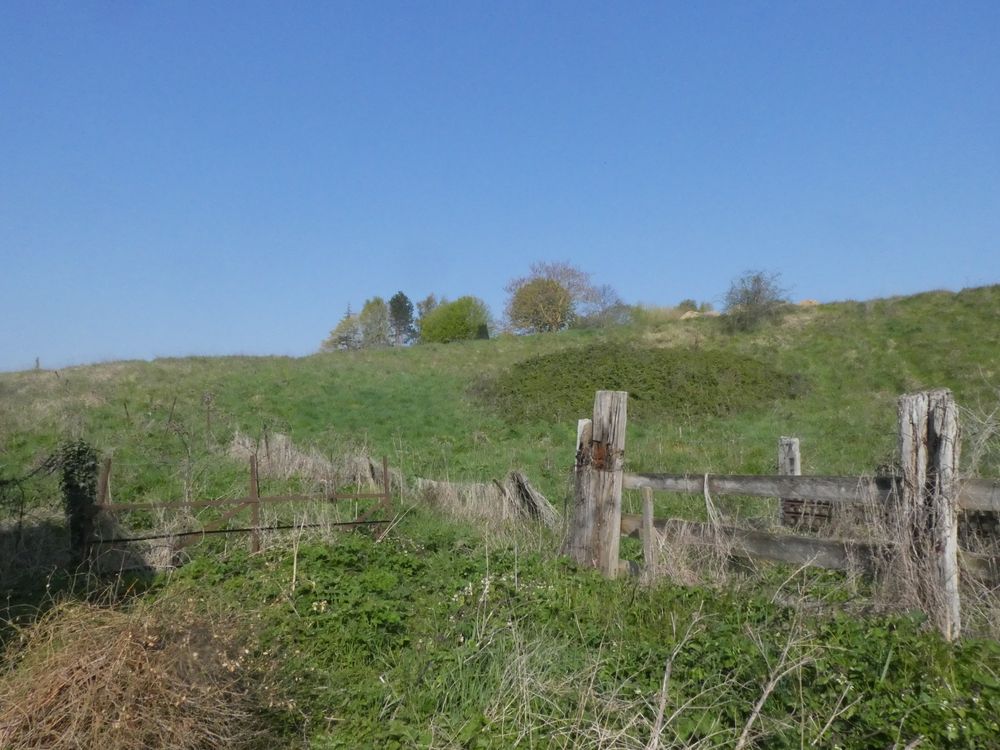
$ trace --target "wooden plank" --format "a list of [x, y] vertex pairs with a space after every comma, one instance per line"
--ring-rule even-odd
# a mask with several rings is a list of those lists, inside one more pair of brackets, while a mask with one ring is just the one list
[[960, 508], [964, 510], [989, 511], [1000, 513], [1000, 479], [964, 479], [960, 481], [958, 501]]
[[[713, 495], [739, 495], [769, 497], [786, 497], [805, 500], [821, 500], [833, 502], [863, 502], [873, 498], [879, 502], [886, 502], [891, 496], [899, 480], [891, 477], [794, 476], [738, 475], [709, 475], [709, 492]], [[690, 494], [702, 494], [704, 486], [704, 475], [644, 473], [640, 474], [631, 473], [624, 476], [624, 489], [641, 489], [646, 486], [654, 490]]]
[[971, 575], [987, 585], [994, 586], [1000, 583], [1000, 557], [967, 552], [959, 548], [958, 555], [960, 567]]
[[[862, 542], [843, 540], [827, 540], [795, 535], [773, 534], [727, 526], [719, 526], [717, 531], [707, 524], [671, 519], [654, 519], [654, 527], [661, 532], [687, 533], [707, 544], [717, 543], [719, 533], [733, 542], [732, 555], [754, 559], [813, 566], [836, 570], [860, 567], [868, 572], [872, 570], [878, 546]], [[642, 525], [641, 515], [627, 514], [622, 517], [622, 529], [634, 529], [629, 536], [638, 536]]]
[[[896, 477], [799, 476], [736, 475], [709, 475], [709, 490], [712, 495], [739, 495], [769, 497], [789, 497], [794, 499], [822, 501], [837, 503], [887, 502], [899, 491], [900, 479]], [[634, 490], [649, 486], [652, 490], [688, 494], [702, 494], [704, 475], [648, 473], [626, 473], [623, 478], [624, 489]], [[991, 511], [1000, 513], [1000, 479], [961, 479], [959, 486], [959, 506], [961, 510]]]

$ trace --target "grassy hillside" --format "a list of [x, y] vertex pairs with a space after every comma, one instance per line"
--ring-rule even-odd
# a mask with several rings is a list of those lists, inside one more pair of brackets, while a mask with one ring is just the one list
[[[780, 397], [761, 393], [737, 410], [685, 409], [683, 399], [668, 409], [645, 410], [634, 401], [626, 458], [634, 470], [758, 472], [771, 470], [778, 435], [800, 436], [805, 473], [867, 473], [890, 461], [894, 450], [895, 399], [901, 393], [927, 387], [951, 387], [961, 405], [984, 412], [996, 399], [1000, 371], [1000, 285], [953, 294], [940, 292], [864, 303], [849, 302], [793, 311], [782, 324], [751, 335], [727, 335], [716, 320], [648, 319], [633, 327], [380, 351], [322, 354], [299, 359], [246, 357], [165, 359], [148, 362], [117, 362], [63, 370], [0, 374], [0, 470], [7, 476], [23, 471], [67, 437], [83, 437], [117, 460], [119, 495], [139, 498], [179, 493], [182, 462], [204, 493], [224, 493], [234, 479], [217, 461], [237, 430], [259, 438], [265, 431], [287, 433], [298, 443], [336, 454], [346, 444], [366, 444], [375, 455], [385, 454], [408, 475], [478, 479], [499, 475], [510, 468], [523, 469], [548, 493], [559, 495], [572, 459], [576, 420], [566, 408], [547, 419], [548, 405], [561, 394], [547, 391], [544, 377], [522, 390], [527, 399], [514, 420], [506, 403], [481, 398], [477, 385], [494, 377], [516, 381], [527, 369], [521, 363], [603, 342], [639, 348], [666, 348], [679, 363], [694, 349], [703, 368], [739, 358], [758, 363], [793, 383]], [[579, 388], [569, 401], [581, 418], [601, 377], [581, 371]], [[979, 470], [998, 474], [1000, 457], [993, 455]], [[568, 367], [586, 370], [585, 361], [568, 353]], [[654, 364], [644, 374], [654, 381], [660, 376]], [[650, 390], [650, 383], [637, 383], [632, 391]], [[629, 390], [628, 376], [613, 383]], [[662, 384], [653, 383], [653, 394], [664, 394]], [[696, 367], [690, 377], [705, 377]], [[691, 389], [690, 378], [677, 384]]]
[[[994, 640], [970, 638], [953, 647], [942, 642], [917, 613], [873, 608], [865, 580], [821, 571], [766, 567], [725, 587], [658, 585], [647, 591], [632, 581], [607, 582], [553, 555], [558, 540], [543, 532], [475, 529], [417, 508], [381, 543], [357, 533], [330, 544], [314, 538], [273, 541], [260, 556], [208, 545], [185, 567], [132, 588], [120, 581], [111, 599], [120, 622], [92, 612], [95, 584], [64, 571], [1, 582], [9, 617], [27, 596], [44, 609], [60, 587], [74, 591], [71, 601], [35, 626], [31, 615], [3, 630], [8, 648], [0, 673], [0, 732], [27, 717], [58, 732], [66, 716], [51, 704], [9, 715], [3, 708], [58, 695], [107, 712], [96, 693], [79, 697], [89, 649], [115, 642], [148, 685], [157, 680], [196, 699], [224, 689], [248, 721], [232, 720], [230, 746], [455, 748], [560, 747], [874, 747], [993, 747], [1000, 732], [1000, 650]], [[726, 334], [715, 318], [680, 321], [664, 311], [645, 311], [631, 327], [394, 350], [323, 354], [302, 358], [187, 358], [0, 374], [0, 478], [22, 477], [67, 438], [83, 438], [114, 459], [113, 493], [118, 501], [243, 494], [246, 466], [230, 452], [234, 436], [288, 435], [298, 445], [332, 457], [364, 447], [410, 477], [486, 480], [519, 468], [561, 508], [573, 459], [576, 422], [603, 384], [631, 391], [626, 463], [634, 471], [771, 472], [779, 434], [801, 437], [804, 473], [872, 473], [894, 461], [896, 396], [906, 391], [948, 386], [966, 409], [966, 471], [1000, 476], [996, 443], [981, 451], [976, 418], [996, 410], [1000, 397], [1000, 285], [951, 293], [796, 309], [779, 324], [752, 334]], [[198, 649], [211, 668], [194, 669], [145, 657], [134, 648], [190, 650], [192, 633], [209, 634]], [[57, 480], [50, 475], [22, 483], [25, 501], [36, 508], [58, 508]], [[125, 711], [107, 731], [143, 737]], [[266, 478], [265, 492], [297, 480]], [[102, 638], [83, 639], [96, 622]], [[14, 491], [6, 491], [8, 527]]]

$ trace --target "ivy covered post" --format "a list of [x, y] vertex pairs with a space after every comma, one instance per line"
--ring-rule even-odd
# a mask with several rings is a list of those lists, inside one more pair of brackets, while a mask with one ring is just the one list
[[61, 487], [70, 536], [70, 551], [75, 561], [82, 562], [87, 558], [89, 545], [92, 538], [96, 507], [98, 462], [96, 452], [93, 447], [80, 439], [64, 445], [61, 450]]

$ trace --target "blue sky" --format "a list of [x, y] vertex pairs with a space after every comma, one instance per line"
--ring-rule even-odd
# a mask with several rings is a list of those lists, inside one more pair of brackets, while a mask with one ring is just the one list
[[304, 354], [314, 350], [350, 304], [357, 310], [369, 296], [479, 295], [500, 315], [506, 282], [540, 260], [570, 260], [631, 302], [671, 305], [686, 297], [718, 302], [733, 278], [751, 267], [779, 272], [794, 298], [857, 299], [1000, 282], [1000, 2], [845, 2], [448, 2], [256, 3], [1, 2], [0, 17], [0, 370], [113, 359], [232, 353]]

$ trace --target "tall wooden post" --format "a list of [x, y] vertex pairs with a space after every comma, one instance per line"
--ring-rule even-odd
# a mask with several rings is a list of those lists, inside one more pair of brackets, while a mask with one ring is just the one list
[[958, 553], [958, 470], [960, 447], [957, 408], [950, 390], [942, 389], [901, 396], [898, 403], [900, 460], [902, 473], [901, 509], [905, 516], [909, 551], [920, 574], [919, 592], [923, 605], [947, 640], [957, 639], [961, 630]]
[[251, 553], [257, 553], [260, 551], [261, 544], [260, 533], [260, 508], [258, 475], [256, 455], [250, 455], [250, 478], [251, 518], [252, 529], [251, 536]]
[[627, 393], [622, 391], [598, 391], [595, 398], [593, 420], [581, 420], [578, 425], [573, 507], [565, 547], [566, 553], [581, 564], [598, 568], [610, 579], [618, 576], [620, 539], [622, 486], [627, 402]]

